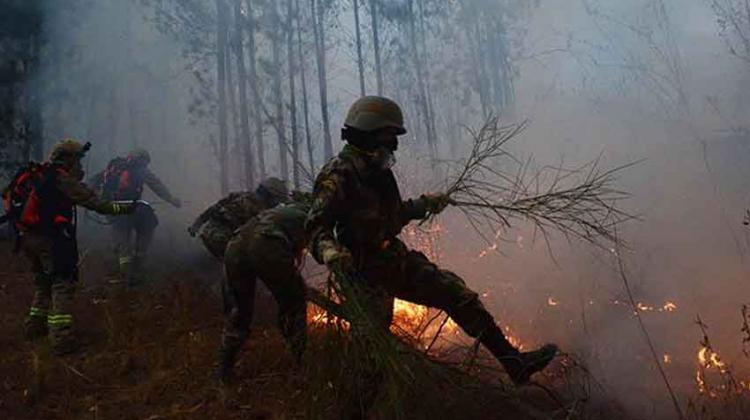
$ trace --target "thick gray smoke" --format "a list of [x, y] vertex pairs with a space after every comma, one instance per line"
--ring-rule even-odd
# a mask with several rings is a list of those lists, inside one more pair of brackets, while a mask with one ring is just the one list
[[[750, 380], [750, 362], [742, 355], [740, 307], [750, 301], [747, 285], [750, 238], [741, 220], [748, 205], [746, 181], [750, 175], [750, 140], [743, 126], [748, 117], [748, 64], [731, 55], [721, 38], [708, 0], [542, 0], [539, 6], [514, 14], [521, 23], [509, 27], [506, 34], [512, 47], [514, 102], [501, 114], [508, 123], [529, 119], [530, 126], [511, 146], [513, 152], [542, 164], [580, 165], [602, 156], [602, 165], [611, 167], [637, 161], [641, 162], [622, 173], [620, 187], [633, 195], [623, 206], [642, 217], [619, 232], [631, 247], [623, 253], [635, 299], [643, 304], [642, 315], [659, 357], [683, 402], [696, 393], [695, 375], [701, 332], [694, 322], [698, 314], [708, 326], [714, 348], [742, 380]], [[86, 2], [84, 9], [50, 1], [46, 35], [49, 46], [38, 79], [45, 93], [44, 118], [46, 144], [62, 137], [78, 137], [94, 143], [87, 165], [90, 174], [103, 168], [107, 160], [136, 146], [150, 149], [154, 169], [187, 205], [181, 210], [157, 207], [163, 225], [156, 242], [166, 254], [203, 255], [183, 230], [191, 218], [219, 195], [215, 109], [210, 107], [208, 117], [198, 118], [188, 112], [202, 86], [191, 70], [197, 68], [181, 40], [156, 29], [150, 2], [103, 0]], [[553, 260], [546, 243], [522, 225], [505, 232], [495, 248], [475, 236], [457, 211], [438, 218], [444, 229], [439, 243], [441, 264], [463, 276], [484, 298], [499, 321], [529, 346], [553, 340], [587, 364], [601, 394], [624, 405], [635, 417], [673, 417], [668, 397], [628, 303], [613, 255], [552, 235]], [[327, 26], [331, 123], [335, 148], [340, 147], [336, 133], [348, 104], [359, 95], [352, 40], [352, 18], [348, 11]], [[475, 126], [483, 121], [475, 97], [460, 101], [445, 94], [458, 74], [447, 70], [430, 74], [444, 95], [433, 97], [435, 109], [457, 109], [439, 122], [439, 157], [462, 156], [467, 146], [457, 141], [461, 124]], [[441, 187], [428, 165], [417, 106], [405, 108], [412, 133], [399, 150], [399, 171], [406, 192], [415, 193]], [[311, 56], [305, 57], [318, 164], [322, 161], [315, 64]], [[448, 60], [461, 48], [439, 38], [425, 40], [430, 60]], [[268, 172], [277, 175], [273, 129], [266, 125]], [[386, 76], [387, 94], [410, 102], [414, 94]], [[105, 241], [100, 226], [88, 225], [86, 241], [93, 247]], [[396, 48], [385, 53], [391, 74], [400, 71]], [[230, 144], [231, 164], [240, 167], [239, 146]], [[367, 90], [375, 89], [371, 60], [367, 62]], [[439, 28], [443, 36], [460, 37], [464, 29]], [[393, 1], [383, 12], [397, 15], [402, 2]], [[244, 187], [241, 181], [232, 179], [232, 189]], [[259, 42], [259, 50], [268, 52], [268, 42]], [[480, 10], [490, 3], [475, 2]]]

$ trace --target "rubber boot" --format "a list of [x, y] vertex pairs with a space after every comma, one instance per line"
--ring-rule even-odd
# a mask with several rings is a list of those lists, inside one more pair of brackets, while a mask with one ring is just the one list
[[531, 375], [544, 369], [554, 358], [559, 348], [554, 344], [547, 344], [536, 350], [520, 353], [518, 360], [503, 364], [512, 381], [517, 385], [523, 385], [529, 382]]
[[229, 345], [223, 345], [219, 351], [219, 363], [214, 375], [216, 380], [223, 385], [227, 385], [233, 382], [234, 378], [234, 367], [237, 356], [239, 352], [239, 346]]
[[136, 287], [144, 283], [145, 279], [142, 268], [142, 259], [137, 255], [132, 258], [129, 271], [127, 277], [127, 285], [130, 287]]
[[76, 352], [79, 348], [79, 343], [72, 329], [66, 329], [68, 330], [52, 331], [52, 350], [54, 355], [61, 356]]
[[24, 326], [24, 330], [25, 338], [29, 341], [33, 341], [40, 338], [47, 336], [48, 332], [47, 322], [47, 318], [46, 314], [44, 315], [30, 315], [25, 319]]
[[537, 350], [529, 352], [519, 352], [507, 339], [498, 327], [494, 326], [481, 334], [480, 341], [493, 355], [503, 366], [515, 385], [522, 385], [528, 382], [532, 374], [542, 370], [549, 364], [556, 354], [557, 350], [557, 346], [553, 344], [548, 344]]

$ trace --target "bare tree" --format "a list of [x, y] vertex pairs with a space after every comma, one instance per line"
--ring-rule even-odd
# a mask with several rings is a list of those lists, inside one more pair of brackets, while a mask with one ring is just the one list
[[226, 89], [226, 64], [228, 19], [228, 8], [224, 0], [216, 0], [217, 16], [217, 47], [216, 51], [217, 63], [217, 72], [218, 108], [219, 142], [218, 155], [220, 170], [220, 187], [222, 195], [227, 195], [229, 188], [228, 155], [227, 145], [228, 141], [227, 128]]
[[372, 37], [374, 57], [377, 86], [377, 94], [382, 96], [384, 91], [383, 82], [383, 76], [381, 58], [380, 44], [379, 9], [378, 11], [379, 4], [379, 0], [369, 0], [369, 6], [371, 19]]
[[271, 39], [272, 68], [268, 69], [272, 80], [272, 88], [273, 102], [275, 106], [275, 111], [274, 115], [270, 117], [277, 134], [279, 163], [279, 169], [282, 180], [287, 181], [289, 176], [287, 156], [288, 152], [288, 147], [284, 114], [284, 102], [282, 94], [281, 54], [283, 30], [281, 18], [278, 11], [278, 6], [276, 2], [270, 2], [268, 7], [271, 7], [272, 29], [270, 29], [268, 34]]
[[262, 110], [262, 97], [260, 93], [257, 68], [255, 33], [257, 24], [253, 12], [253, 0], [246, 0], [247, 9], [248, 43], [248, 68], [249, 72], [248, 77], [250, 82], [253, 99], [252, 102], [252, 113], [254, 133], [254, 140], [257, 150], [259, 177], [261, 179], [265, 178], [266, 174], [265, 163], [265, 157], [263, 137]]
[[243, 35], [245, 27], [242, 15], [242, 0], [235, 0], [234, 8], [235, 20], [235, 50], [238, 72], [240, 111], [240, 131], [239, 140], [241, 144], [242, 153], [244, 157], [244, 177], [246, 188], [252, 188], [255, 183], [254, 174], [254, 158], [252, 150], [252, 141], [250, 136], [247, 94], [246, 72], [244, 54]]
[[333, 156], [333, 150], [328, 109], [328, 99], [326, 69], [326, 53], [324, 24], [325, 16], [325, 5], [319, 0], [311, 0], [311, 8], [312, 24], [314, 32], [317, 68], [318, 68], [318, 81], [320, 97], [321, 115], [323, 125], [324, 147], [324, 158], [327, 160]]
[[300, 171], [299, 148], [299, 139], [297, 121], [297, 110], [295, 81], [294, 42], [294, 21], [295, 15], [294, 4], [294, 0], [287, 0], [287, 12], [286, 35], [287, 48], [288, 70], [288, 79], [290, 99], [289, 108], [290, 115], [291, 137], [292, 167], [294, 188], [300, 190]]
[[303, 115], [304, 119], [305, 134], [308, 156], [309, 171], [313, 172], [315, 171], [314, 150], [310, 131], [309, 118], [309, 107], [307, 86], [306, 77], [306, 71], [305, 58], [303, 53], [302, 30], [300, 0], [295, 0], [296, 4], [297, 17], [298, 21], [297, 30], [297, 36], [298, 58], [300, 73], [300, 77], [302, 92]]
[[357, 56], [357, 63], [359, 79], [360, 89], [360, 95], [365, 96], [364, 66], [362, 47], [360, 24], [359, 13], [359, 0], [353, 0], [353, 9], [355, 24], [355, 32]]
[[710, 5], [714, 11], [719, 29], [719, 34], [727, 46], [731, 54], [744, 61], [750, 64], [750, 0], [710, 0]]

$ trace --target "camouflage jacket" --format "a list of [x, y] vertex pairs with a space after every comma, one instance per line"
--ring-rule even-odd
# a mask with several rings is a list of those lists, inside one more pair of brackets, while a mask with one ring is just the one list
[[202, 212], [194, 222], [192, 226], [196, 231], [209, 220], [224, 224], [234, 230], [238, 228], [268, 208], [268, 204], [263, 200], [254, 192], [233, 192], [220, 200]]
[[411, 220], [424, 218], [426, 214], [425, 202], [421, 199], [403, 201], [396, 180], [391, 170], [374, 169], [368, 162], [368, 157], [356, 147], [347, 144], [342, 151], [322, 168], [315, 182], [313, 194], [314, 201], [306, 222], [306, 228], [311, 237], [311, 251], [316, 260], [322, 262], [321, 253], [324, 248], [334, 246], [342, 246], [350, 250], [355, 257], [362, 258], [378, 253], [397, 241], [396, 237]]
[[296, 202], [291, 204], [281, 205], [274, 208], [264, 211], [259, 214], [254, 222], [254, 232], [261, 235], [280, 238], [286, 241], [290, 246], [293, 255], [299, 255], [306, 246], [308, 241], [305, 229], [305, 223], [310, 207], [309, 203]]

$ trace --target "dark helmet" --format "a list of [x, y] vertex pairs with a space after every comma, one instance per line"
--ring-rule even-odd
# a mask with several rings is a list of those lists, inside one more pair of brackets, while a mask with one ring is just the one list
[[263, 180], [257, 188], [257, 193], [269, 201], [276, 204], [281, 203], [289, 202], [289, 193], [285, 181], [275, 177], [270, 177]]
[[347, 127], [355, 129], [364, 132], [368, 132], [390, 127], [396, 129], [399, 135], [407, 133], [404, 127], [404, 119], [402, 110], [396, 102], [390, 99], [379, 96], [365, 96], [360, 98], [351, 105], [347, 114], [344, 124]]
[[148, 165], [150, 163], [151, 159], [149, 152], [147, 150], [140, 148], [136, 148], [129, 152], [128, 157], [127, 155], [128, 160], [140, 163], [144, 165]]

